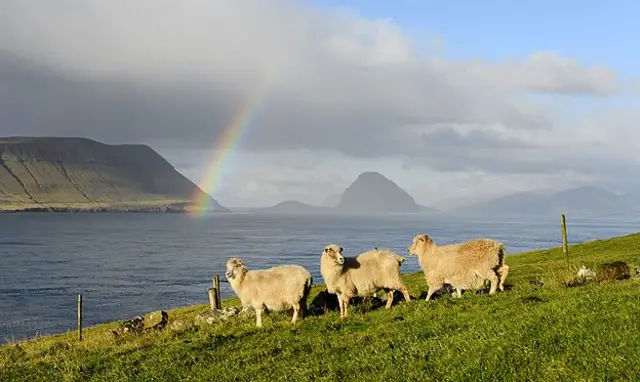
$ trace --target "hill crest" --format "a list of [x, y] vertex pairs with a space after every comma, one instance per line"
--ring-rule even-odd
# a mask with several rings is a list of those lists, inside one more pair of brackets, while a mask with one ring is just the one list
[[[194, 209], [191, 200], [200, 193], [204, 193], [200, 188], [181, 174], [167, 161], [150, 146], [142, 144], [107, 144], [86, 138], [72, 137], [0, 137], [0, 210], [9, 211], [49, 210], [60, 211], [185, 211]], [[229, 211], [212, 198], [211, 209], [218, 212]]]

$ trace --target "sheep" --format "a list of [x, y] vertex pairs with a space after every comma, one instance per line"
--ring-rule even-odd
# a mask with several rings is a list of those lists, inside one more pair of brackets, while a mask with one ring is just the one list
[[394, 290], [401, 291], [406, 301], [410, 301], [410, 297], [406, 288], [400, 277], [400, 266], [406, 260], [390, 250], [378, 249], [365, 252], [356, 257], [346, 257], [342, 256], [343, 248], [335, 244], [325, 246], [321, 256], [321, 272], [329, 293], [337, 294], [341, 319], [347, 319], [350, 299], [356, 296], [362, 296], [371, 294], [382, 288], [388, 295], [386, 309], [390, 309], [393, 301]]
[[504, 291], [504, 282], [509, 271], [509, 266], [504, 263], [504, 258], [507, 253], [502, 243], [494, 239], [484, 238], [473, 239], [463, 243], [441, 246], [437, 246], [427, 234], [415, 235], [411, 246], [406, 251], [411, 255], [418, 256], [420, 264], [423, 270], [429, 288], [425, 300], [429, 300], [434, 292], [441, 288], [446, 283], [455, 288], [455, 297], [461, 297], [462, 289], [480, 289], [488, 279], [490, 283], [489, 295], [495, 294], [496, 290]]
[[226, 268], [226, 277], [236, 295], [240, 298], [242, 306], [253, 308], [256, 314], [256, 327], [262, 327], [262, 315], [264, 308], [275, 311], [281, 311], [293, 307], [293, 315], [291, 323], [295, 324], [299, 315], [303, 317], [307, 309], [307, 301], [313, 281], [311, 273], [301, 265], [280, 265], [268, 269], [248, 270], [242, 260], [238, 258], [232, 258], [227, 261]]

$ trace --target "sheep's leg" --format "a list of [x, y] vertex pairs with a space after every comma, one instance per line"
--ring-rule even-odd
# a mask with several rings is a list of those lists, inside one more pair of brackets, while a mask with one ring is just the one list
[[256, 319], [256, 326], [258, 327], [262, 327], [262, 318], [263, 308], [261, 307], [262, 308], [255, 309]]
[[504, 282], [509, 272], [509, 266], [505, 264], [504, 264], [496, 271], [499, 275], [500, 280], [499, 281], [498, 287], [500, 291], [504, 291]]
[[434, 292], [438, 290], [443, 286], [441, 285], [429, 285], [429, 287], [425, 301], [429, 301]]
[[350, 299], [349, 297], [344, 297], [343, 306], [344, 316], [343, 314], [342, 319], [346, 319], [348, 315], [348, 307]]
[[455, 288], [455, 292], [454, 296], [457, 298], [461, 298], [462, 296], [462, 290], [459, 288]]
[[300, 308], [299, 304], [295, 304], [293, 307], [293, 315], [291, 323], [294, 324], [295, 324], [298, 318], [299, 313], [300, 309]]
[[386, 309], [390, 309], [392, 305], [393, 301], [394, 294], [394, 290], [389, 290], [387, 293], [387, 298]]
[[344, 309], [343, 306], [343, 302], [340, 294], [336, 294], [338, 302], [340, 312], [340, 316], [342, 319]]
[[495, 272], [491, 272], [489, 276], [487, 277], [489, 280], [491, 285], [490, 286], [489, 295], [495, 294], [498, 286], [499, 280], [498, 276]]
[[403, 295], [406, 302], [410, 302], [410, 296], [406, 287], [404, 286], [402, 286], [399, 290]]

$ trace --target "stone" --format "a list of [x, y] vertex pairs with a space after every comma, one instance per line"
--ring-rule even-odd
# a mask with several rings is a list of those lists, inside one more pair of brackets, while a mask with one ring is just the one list
[[145, 330], [152, 330], [150, 329], [158, 330], [164, 328], [168, 322], [168, 315], [164, 310], [159, 310], [149, 314], [144, 317], [144, 322]]
[[581, 280], [590, 281], [596, 278], [596, 272], [590, 269], [583, 265], [582, 265], [576, 274], [576, 278]]
[[149, 314], [147, 318], [145, 318], [145, 331], [163, 330], [166, 326], [169, 320], [168, 313], [162, 310]]
[[175, 321], [174, 320], [170, 326], [170, 329], [174, 331], [178, 331], [182, 330], [186, 328], [186, 323], [185, 325], [184, 321], [178, 320]]
[[124, 321], [120, 326], [120, 332], [125, 333], [139, 333], [143, 331], [144, 327], [144, 318], [141, 316], [137, 316], [132, 319]]
[[598, 281], [605, 281], [624, 280], [630, 278], [630, 269], [629, 265], [625, 262], [621, 261], [612, 261], [614, 262], [601, 264], [597, 268], [597, 277]]
[[237, 316], [245, 310], [242, 311], [235, 307], [230, 307], [220, 310], [214, 310], [208, 309], [196, 315], [195, 321], [198, 323], [205, 323], [211, 325], [219, 322], [226, 321], [232, 317]]

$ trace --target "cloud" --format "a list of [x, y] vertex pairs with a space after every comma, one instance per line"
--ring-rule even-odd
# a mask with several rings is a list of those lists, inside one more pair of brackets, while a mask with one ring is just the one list
[[[270, 160], [270, 171], [299, 167], [279, 177], [262, 172], [228, 183], [259, 193], [260, 185], [278, 184], [267, 189], [275, 195], [288, 187], [301, 195], [304, 188], [336, 188], [339, 160], [361, 164], [350, 166], [348, 179], [356, 169], [381, 158], [411, 168], [427, 168], [441, 172], [476, 171], [504, 174], [536, 174], [575, 171], [590, 175], [634, 170], [635, 162], [622, 158], [612, 137], [618, 128], [583, 121], [559, 125], [563, 97], [577, 94], [611, 98], [624, 89], [617, 73], [601, 65], [584, 64], [554, 52], [532, 52], [530, 56], [497, 62], [463, 61], [417, 54], [399, 26], [387, 20], [368, 19], [346, 12], [328, 10], [287, 0], [192, 0], [188, 2], [161, 0], [118, 2], [103, 0], [62, 0], [50, 3], [4, 0], [0, 16], [0, 132], [5, 135], [82, 135], [110, 142], [145, 142], [180, 150], [202, 150], [202, 154], [180, 156], [180, 166], [196, 177], [205, 166], [186, 162], [203, 160], [220, 141], [231, 122], [241, 114], [248, 116], [249, 128], [241, 137], [239, 151], [260, 161]], [[610, 146], [588, 148], [589, 140], [581, 137], [588, 149], [568, 149], [556, 143], [582, 128], [592, 131], [590, 136], [610, 140]], [[334, 168], [325, 168], [317, 163], [302, 163], [301, 159], [312, 156], [321, 161], [333, 156]], [[297, 158], [274, 165], [276, 153], [285, 151], [298, 154]], [[301, 174], [319, 166], [330, 175], [315, 174], [316, 179], [301, 178]], [[559, 96], [545, 105], [534, 95]], [[443, 42], [436, 36], [430, 36], [438, 48]]]
[[492, 65], [479, 60], [455, 63], [460, 69], [466, 71], [478, 81], [501, 86], [508, 88], [517, 88], [537, 93], [573, 95], [582, 94], [590, 94], [604, 96], [623, 90], [617, 74], [611, 69], [601, 65], [589, 65], [583, 64], [574, 59], [563, 57], [552, 51], [537, 51], [523, 59], [518, 59], [503, 60]]

